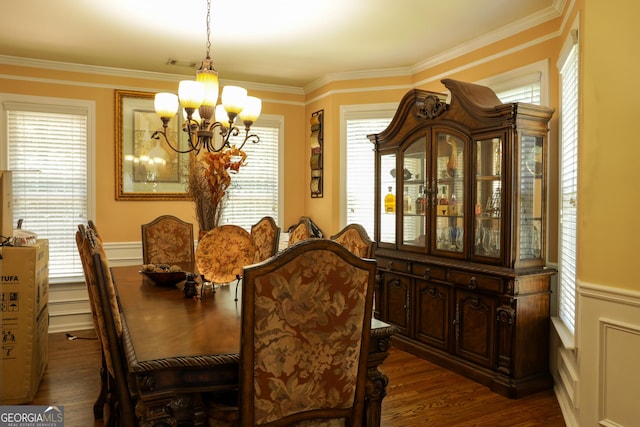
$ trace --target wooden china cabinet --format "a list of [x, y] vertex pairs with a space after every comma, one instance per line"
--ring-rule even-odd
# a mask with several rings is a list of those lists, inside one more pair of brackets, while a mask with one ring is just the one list
[[545, 268], [548, 124], [554, 109], [523, 103], [503, 104], [489, 88], [445, 78], [442, 82], [451, 93], [450, 102], [446, 104], [446, 95], [414, 89], [404, 96], [390, 125], [380, 133], [368, 136], [375, 145], [376, 170], [375, 233], [378, 274], [375, 316], [398, 327], [400, 332], [394, 336], [394, 345], [442, 365], [490, 387], [496, 393], [515, 398], [553, 386], [548, 367], [550, 316], [550, 280], [556, 270]]

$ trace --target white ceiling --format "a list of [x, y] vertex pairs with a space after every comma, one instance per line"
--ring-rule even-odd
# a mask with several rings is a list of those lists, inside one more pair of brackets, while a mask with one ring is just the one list
[[[523, 30], [557, 16], [563, 0], [438, 0], [254, 0], [228, 1], [214, 0], [211, 9], [211, 56], [222, 79], [303, 87], [335, 74], [393, 69], [415, 70], [428, 61], [453, 55]], [[199, 63], [206, 53], [206, 0], [5, 0], [0, 15], [0, 55], [192, 76], [195, 70], [187, 64]], [[167, 65], [169, 59], [177, 60], [179, 65]]]

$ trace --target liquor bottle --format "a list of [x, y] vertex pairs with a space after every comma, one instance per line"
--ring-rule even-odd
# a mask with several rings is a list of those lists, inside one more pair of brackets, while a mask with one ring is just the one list
[[396, 207], [396, 198], [392, 191], [392, 186], [388, 187], [388, 194], [386, 195], [384, 199], [385, 213], [395, 213]]
[[409, 196], [407, 187], [405, 187], [403, 199], [403, 212], [406, 213], [411, 213], [412, 203], [411, 197]]
[[416, 214], [424, 215], [426, 212], [426, 199], [425, 194], [424, 187], [422, 184], [419, 188], [419, 194], [416, 200], [415, 204], [415, 208]]
[[446, 216], [448, 215], [449, 201], [446, 194], [445, 188], [443, 185], [441, 196], [438, 203], [438, 207], [437, 214], [441, 216]]

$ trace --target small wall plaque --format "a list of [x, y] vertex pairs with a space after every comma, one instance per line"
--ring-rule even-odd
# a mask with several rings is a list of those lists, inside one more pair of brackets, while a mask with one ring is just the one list
[[323, 109], [312, 114], [310, 122], [311, 124], [311, 133], [310, 137], [311, 153], [310, 161], [311, 175], [310, 189], [312, 198], [323, 198]]

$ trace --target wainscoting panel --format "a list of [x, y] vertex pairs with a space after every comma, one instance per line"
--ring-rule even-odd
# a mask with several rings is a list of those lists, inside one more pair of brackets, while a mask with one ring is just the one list
[[640, 351], [640, 292], [591, 284], [578, 282], [578, 314], [576, 331], [577, 357], [579, 377], [577, 397], [579, 401], [578, 409], [573, 413], [579, 426], [637, 426], [640, 419], [640, 405], [637, 400], [640, 395], [640, 372], [638, 368]]
[[[628, 325], [601, 318], [600, 339], [602, 343], [600, 365], [600, 393], [599, 398], [600, 402], [599, 415], [601, 425], [612, 426], [630, 426], [640, 422], [640, 412], [638, 408], [640, 393], [640, 371], [637, 366], [640, 361], [640, 330], [637, 325]], [[624, 394], [617, 392], [624, 390]]]

